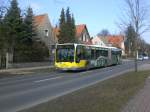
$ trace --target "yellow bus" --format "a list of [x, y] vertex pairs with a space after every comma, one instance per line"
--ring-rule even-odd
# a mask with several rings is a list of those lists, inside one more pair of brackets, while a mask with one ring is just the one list
[[113, 47], [102, 47], [98, 45], [90, 45], [78, 44], [70, 43], [67, 43], [63, 44], [58, 44], [56, 45], [55, 54], [55, 60], [54, 64], [56, 69], [63, 70], [84, 70], [97, 67], [104, 67], [112, 65], [115, 65], [121, 63], [121, 49], [120, 49]]

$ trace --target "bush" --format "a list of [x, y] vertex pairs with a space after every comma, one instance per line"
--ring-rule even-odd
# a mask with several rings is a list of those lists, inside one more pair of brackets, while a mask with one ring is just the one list
[[14, 58], [14, 62], [34, 62], [43, 61], [47, 58], [49, 57], [49, 51], [45, 44], [41, 42], [35, 42], [31, 45], [33, 46], [26, 46], [26, 45], [19, 47], [15, 49]]

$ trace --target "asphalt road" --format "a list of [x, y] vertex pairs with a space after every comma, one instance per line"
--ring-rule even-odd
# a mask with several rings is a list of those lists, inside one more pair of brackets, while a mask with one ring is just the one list
[[[57, 71], [49, 73], [40, 73], [32, 75], [25, 76], [20, 76], [8, 78], [0, 79], [0, 112], [14, 112], [31, 107], [36, 105], [53, 99], [66, 94], [85, 87], [95, 84], [99, 82], [121, 74], [134, 69], [134, 62], [132, 61], [126, 61], [120, 65], [97, 69], [86, 71], [78, 72], [72, 73], [74, 72], [59, 72]], [[145, 63], [149, 63], [149, 61], [142, 61], [137, 64], [142, 65]]]

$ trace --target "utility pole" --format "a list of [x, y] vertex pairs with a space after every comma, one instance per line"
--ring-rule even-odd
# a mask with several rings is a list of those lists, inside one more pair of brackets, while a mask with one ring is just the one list
[[138, 51], [136, 49], [135, 54], [135, 72], [139, 71], [138, 70], [137, 59], [137, 57], [138, 53], [137, 55]]
[[138, 53], [137, 55], [138, 51], [137, 47], [138, 43], [139, 33], [139, 21], [140, 13], [139, 15], [140, 12], [139, 7], [140, 9], [139, 4], [140, 6], [139, 1], [140, 0], [137, 0], [135, 4], [136, 4], [135, 11], [136, 11], [135, 14], [136, 15], [135, 20], [135, 29], [136, 33], [135, 44], [135, 53], [136, 51], [135, 58], [135, 71], [136, 73], [138, 71], [137, 58]]

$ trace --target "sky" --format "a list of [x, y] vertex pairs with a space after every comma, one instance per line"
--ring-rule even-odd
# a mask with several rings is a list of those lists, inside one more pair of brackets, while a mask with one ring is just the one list
[[[20, 6], [22, 10], [24, 10], [30, 5], [33, 9], [35, 15], [46, 13], [49, 15], [49, 18], [52, 25], [54, 26], [59, 23], [59, 19], [61, 10], [62, 8], [67, 9], [65, 8], [70, 7], [71, 13], [75, 14], [74, 15], [76, 24], [86, 24], [91, 37], [93, 37], [103, 29], [108, 29], [111, 34], [119, 34], [121, 30], [119, 28], [117, 24], [120, 19], [120, 17], [124, 17], [122, 13], [124, 9], [124, 0], [18, 0]], [[144, 35], [143, 36], [144, 40], [149, 43], [150, 43], [150, 34], [149, 32]], [[150, 0], [146, 0], [148, 1]]]

